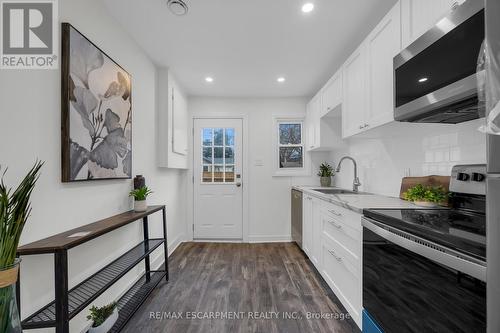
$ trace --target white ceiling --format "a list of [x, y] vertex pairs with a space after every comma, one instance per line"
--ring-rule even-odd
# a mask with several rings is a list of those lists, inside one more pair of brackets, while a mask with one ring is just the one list
[[[166, 0], [103, 0], [111, 13], [147, 53], [158, 66], [169, 67], [189, 95], [197, 96], [248, 97], [270, 97], [311, 96], [320, 88], [397, 0], [309, 0], [315, 3], [315, 10], [308, 14], [302, 13], [301, 6], [307, 0], [186, 0], [189, 6], [188, 16], [175, 17], [166, 6]], [[215, 80], [210, 85], [204, 81], [205, 76], [212, 76]], [[286, 77], [286, 83], [279, 84], [276, 80], [280, 76]]]

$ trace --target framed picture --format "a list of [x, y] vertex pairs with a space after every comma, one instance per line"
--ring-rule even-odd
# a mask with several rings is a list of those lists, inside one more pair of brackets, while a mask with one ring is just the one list
[[72, 26], [68, 23], [62, 23], [62, 135], [62, 182], [110, 179], [130, 179], [132, 174], [132, 113], [131, 76], [107, 55]]

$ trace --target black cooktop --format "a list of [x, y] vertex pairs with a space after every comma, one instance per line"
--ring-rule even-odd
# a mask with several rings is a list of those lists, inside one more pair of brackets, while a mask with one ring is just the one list
[[427, 210], [413, 209], [364, 209], [364, 215], [379, 222], [396, 228], [471, 256], [481, 260], [486, 261], [486, 219], [484, 214], [473, 213], [461, 210], [451, 209], [431, 209]]

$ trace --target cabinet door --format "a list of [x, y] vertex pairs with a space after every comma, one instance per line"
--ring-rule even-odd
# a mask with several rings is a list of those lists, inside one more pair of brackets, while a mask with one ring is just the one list
[[312, 218], [312, 241], [310, 249], [311, 249], [311, 253], [310, 258], [313, 263], [319, 271], [321, 269], [320, 265], [321, 261], [320, 259], [321, 253], [321, 238], [322, 228], [321, 223], [322, 225], [321, 212], [321, 200], [313, 198], [312, 201], [312, 210], [311, 214]]
[[173, 152], [182, 155], [187, 155], [188, 147], [188, 136], [189, 128], [188, 114], [187, 103], [186, 99], [182, 94], [177, 87], [173, 86], [172, 89], [172, 146]]
[[312, 149], [320, 148], [321, 146], [321, 123], [320, 114], [322, 102], [321, 95], [319, 92], [313, 99], [312, 110], [312, 115], [314, 130], [314, 148]]
[[305, 120], [306, 136], [307, 139], [306, 144], [306, 150], [309, 151], [315, 148], [315, 130], [314, 109], [313, 100], [312, 100], [308, 103], [307, 107]]
[[343, 102], [342, 111], [343, 133], [344, 138], [355, 134], [362, 131], [364, 123], [367, 105], [366, 90], [366, 74], [367, 70], [366, 43], [363, 43], [349, 58], [345, 63], [343, 69], [343, 79], [344, 83], [343, 88]]
[[408, 46], [425, 32], [456, 6], [464, 2], [466, 0], [401, 0], [403, 48]]
[[340, 104], [342, 103], [342, 71], [340, 70], [331, 78], [325, 86], [322, 91], [322, 104], [321, 108], [320, 117], [324, 116], [334, 109]]
[[303, 229], [302, 227], [303, 233], [303, 240], [302, 245], [305, 253], [310, 256], [311, 254], [311, 248], [313, 240], [312, 237], [312, 211], [313, 213], [312, 204], [312, 200], [313, 200], [311, 196], [307, 195], [303, 197]]
[[367, 129], [372, 128], [390, 122], [394, 120], [394, 95], [393, 86], [394, 82], [393, 75], [393, 57], [399, 53], [401, 48], [401, 34], [400, 23], [401, 25], [400, 3], [398, 2], [370, 34], [367, 39], [368, 75], [368, 105], [366, 118], [366, 122], [363, 126]]

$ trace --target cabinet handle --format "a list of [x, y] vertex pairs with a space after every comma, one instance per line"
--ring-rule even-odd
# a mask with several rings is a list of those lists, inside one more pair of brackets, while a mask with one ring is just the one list
[[364, 128], [362, 124], [361, 126], [360, 124], [359, 129], [363, 129]]
[[342, 258], [336, 255], [336, 253], [332, 250], [328, 250], [329, 253], [339, 262], [343, 261], [342, 260]]
[[370, 125], [369, 124], [365, 124], [364, 127], [365, 128], [369, 127]]
[[342, 226], [333, 221], [329, 221], [329, 223], [333, 225], [335, 228], [340, 229], [342, 228]]
[[337, 212], [338, 211], [333, 210], [329, 210], [330, 213], [336, 216], [340, 216], [338, 217], [342, 216], [342, 214]]

